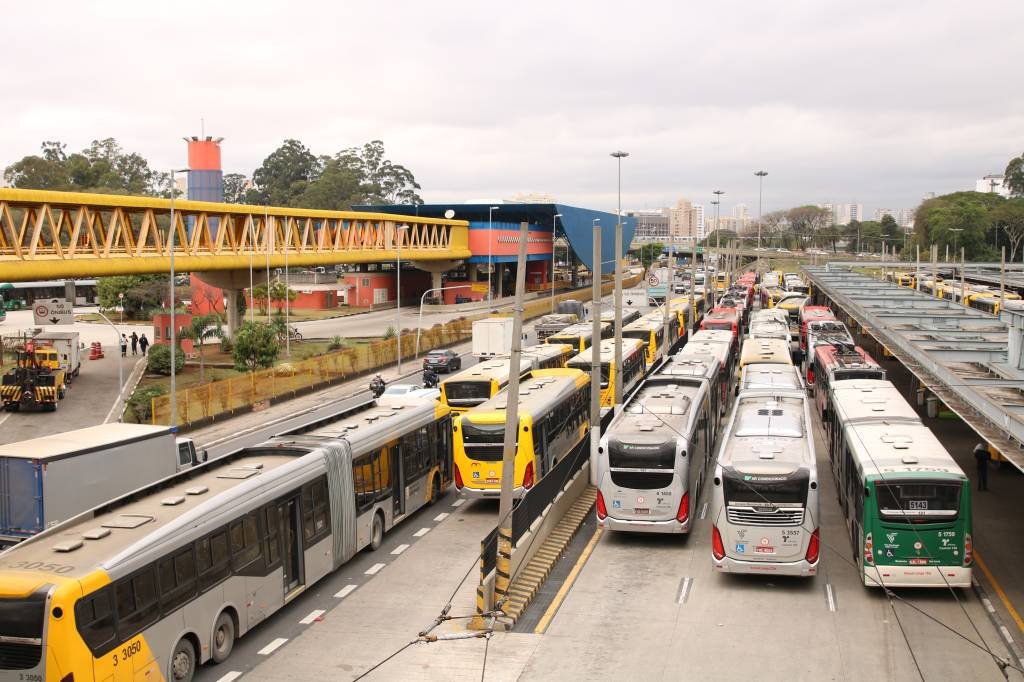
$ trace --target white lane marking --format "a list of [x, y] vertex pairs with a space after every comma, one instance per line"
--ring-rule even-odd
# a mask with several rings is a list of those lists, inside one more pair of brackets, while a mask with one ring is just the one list
[[466, 498], [461, 498], [454, 501], [451, 506], [454, 508], [456, 508], [464, 504], [466, 500], [464, 499]]
[[987, 598], [982, 598], [983, 605], [989, 613], [995, 613], [994, 607], [991, 601]]
[[[11, 414], [12, 413], [7, 413], [0, 416], [0, 424], [4, 423], [6, 420], [10, 418]], [[460, 502], [462, 501], [461, 499]]]
[[307, 625], [311, 624], [319, 618], [325, 613], [325, 610], [314, 610], [305, 617], [299, 621], [300, 624]]
[[402, 554], [402, 553], [411, 546], [408, 544], [401, 544], [393, 550], [391, 552], [392, 555], [398, 555]]
[[376, 563], [364, 572], [367, 575], [375, 575], [387, 565], [384, 563]]
[[263, 648], [258, 651], [258, 655], [269, 655], [272, 653], [288, 641], [288, 638], [276, 638]]
[[835, 602], [833, 594], [833, 589], [830, 583], [826, 583], [826, 594], [828, 606], [830, 612], [835, 612], [836, 610]]
[[420, 529], [414, 533], [413, 534], [414, 537], [422, 537], [430, 531], [430, 528], [426, 527]]
[[240, 671], [231, 671], [219, 678], [216, 682], [231, 682], [236, 679], [240, 677], [243, 673]]
[[343, 599], [359, 587], [355, 584], [349, 584], [344, 587], [338, 592], [333, 596], [336, 598]]
[[1014, 641], [1008, 630], [1005, 625], [1000, 625], [1000, 630], [1004, 638], [1008, 644], [1013, 645]]
[[700, 516], [700, 519], [703, 520], [706, 518], [706, 514], [708, 506], [708, 502], [705, 502], [702, 508]]
[[693, 579], [691, 577], [687, 577], [683, 580], [677, 600], [677, 604], [682, 605], [687, 601], [690, 589], [691, 588]]
[[445, 512], [443, 512], [439, 514], [433, 519], [435, 522], [439, 522], [445, 520], [449, 515], [449, 513]]

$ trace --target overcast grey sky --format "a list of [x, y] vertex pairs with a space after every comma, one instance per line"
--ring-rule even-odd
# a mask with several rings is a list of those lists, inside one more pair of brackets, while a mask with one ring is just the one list
[[766, 169], [765, 211], [801, 203], [861, 201], [866, 208], [916, 206], [923, 193], [973, 189], [975, 178], [1003, 170], [1008, 159], [1024, 151], [1023, 3], [1019, 0], [901, 2], [523, 2], [508, 4], [477, 2], [135, 2], [16, 3], [5, 6], [5, 99], [0, 137], [0, 165], [36, 151], [41, 140], [60, 139], [76, 150], [97, 138], [114, 137], [161, 169], [184, 165], [184, 136], [198, 134], [201, 116], [210, 135], [223, 136], [224, 171], [250, 173], [284, 138], [298, 138], [315, 152], [327, 154], [377, 138], [384, 140], [390, 157], [414, 170], [427, 201], [489, 200], [525, 191], [549, 192], [565, 203], [607, 209], [615, 207], [615, 162], [607, 153], [621, 148], [632, 154], [623, 164], [623, 207], [665, 206], [682, 196], [707, 204], [714, 189], [726, 190], [723, 209], [742, 201], [757, 211], [756, 169]]

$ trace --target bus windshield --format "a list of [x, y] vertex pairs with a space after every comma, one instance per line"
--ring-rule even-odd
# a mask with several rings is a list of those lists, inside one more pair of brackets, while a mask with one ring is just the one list
[[[578, 358], [568, 363], [568, 367], [578, 369], [589, 374], [591, 370], [591, 360]], [[607, 388], [609, 384], [610, 368], [610, 363], [601, 363], [600, 370], [600, 386], [602, 389]]]
[[912, 481], [890, 482], [876, 482], [877, 504], [881, 518], [885, 521], [916, 524], [942, 522], [955, 520], [958, 515], [962, 484], [958, 482]]
[[44, 588], [26, 597], [12, 598], [0, 598], [0, 639], [9, 638], [20, 640], [34, 640], [37, 645], [43, 637], [44, 621], [46, 610], [47, 589]]
[[504, 431], [505, 427], [504, 423], [492, 424], [474, 424], [463, 418], [461, 425], [463, 436], [463, 443], [467, 457], [479, 461], [501, 461], [503, 456]]
[[834, 380], [869, 379], [876, 379], [885, 380], [885, 372], [880, 369], [847, 369], [845, 370], [835, 370], [834, 375]]
[[720, 330], [733, 331], [733, 322], [704, 322], [704, 328], [710, 330]]
[[675, 445], [674, 441], [668, 441], [657, 443], [623, 443], [613, 439], [609, 444], [609, 467], [617, 468], [673, 469], [674, 465]]
[[473, 381], [453, 381], [444, 382], [444, 389], [447, 402], [451, 405], [457, 405], [468, 404], [475, 405], [485, 401], [490, 398], [491, 380], [475, 380]]
[[724, 469], [723, 474], [723, 491], [726, 505], [761, 507], [768, 505], [777, 506], [802, 506], [806, 503], [809, 480], [809, 472], [802, 470], [790, 476], [776, 475], [755, 475], [747, 474], [731, 469]]
[[641, 340], [645, 343], [650, 343], [650, 330], [623, 330], [622, 334], [624, 338], [629, 338]]

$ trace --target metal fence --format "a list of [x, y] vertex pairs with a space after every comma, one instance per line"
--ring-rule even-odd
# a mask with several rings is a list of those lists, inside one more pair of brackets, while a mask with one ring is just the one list
[[[397, 355], [397, 337], [337, 351], [300, 361], [282, 363], [274, 367], [245, 375], [179, 390], [176, 398], [179, 425], [187, 425], [243, 409], [248, 409], [261, 402], [348, 380], [395, 363]], [[472, 332], [472, 321], [490, 316], [486, 311], [420, 331], [419, 353], [469, 340]], [[153, 424], [170, 424], [171, 395], [153, 397], [151, 404]], [[547, 314], [551, 309], [551, 299], [546, 297], [527, 302], [524, 306], [524, 320]], [[402, 359], [414, 358], [416, 331], [403, 330], [402, 335]], [[590, 300], [590, 290], [557, 294], [554, 300]], [[640, 277], [625, 278], [624, 287], [634, 286]], [[603, 293], [609, 293], [613, 285], [607, 282], [603, 287]]]

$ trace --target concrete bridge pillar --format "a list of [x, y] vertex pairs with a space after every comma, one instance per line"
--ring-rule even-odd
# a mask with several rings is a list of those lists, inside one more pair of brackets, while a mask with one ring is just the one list
[[205, 283], [223, 290], [227, 300], [225, 305], [226, 317], [226, 333], [228, 337], [233, 337], [242, 320], [238, 312], [238, 297], [244, 295], [244, 290], [248, 288], [250, 281], [250, 275], [249, 270], [218, 271], [200, 272], [194, 274]]

